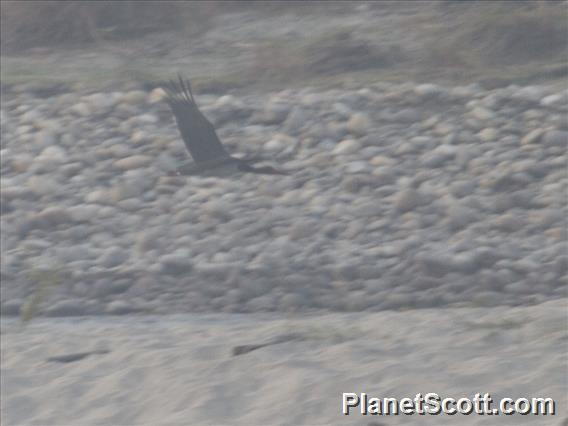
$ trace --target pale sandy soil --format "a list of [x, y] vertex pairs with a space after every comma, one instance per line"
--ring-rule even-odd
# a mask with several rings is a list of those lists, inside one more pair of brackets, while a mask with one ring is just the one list
[[[392, 312], [279, 317], [263, 315], [189, 315], [185, 316], [64, 319], [37, 319], [25, 328], [15, 320], [2, 319], [2, 422], [3, 426], [26, 425], [163, 425], [200, 424], [251, 425], [291, 424], [299, 425], [330, 424], [376, 425], [381, 424], [518, 424], [561, 425], [566, 419], [567, 381], [567, 299], [563, 299], [529, 307], [465, 308]], [[462, 397], [487, 392], [495, 399], [505, 397], [553, 397], [557, 403], [557, 415], [548, 417], [518, 416], [419, 416], [344, 416], [340, 413], [342, 392], [366, 393], [379, 397], [412, 397], [417, 393], [435, 392], [444, 397]], [[232, 355], [235, 346], [267, 342], [280, 336], [292, 336], [293, 340], [268, 346], [237, 356]], [[100, 349], [110, 351], [67, 363], [47, 361], [52, 357]]]

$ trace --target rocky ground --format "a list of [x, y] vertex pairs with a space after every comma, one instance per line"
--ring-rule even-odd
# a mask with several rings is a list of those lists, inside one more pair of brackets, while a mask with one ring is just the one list
[[41, 97], [36, 93], [15, 90], [4, 94], [1, 107], [2, 313], [17, 314], [32, 304], [38, 313], [54, 316], [67, 315], [220, 311], [233, 312], [335, 310], [358, 311], [469, 305], [480, 306], [532, 304], [566, 296], [568, 278], [566, 190], [567, 92], [545, 86], [510, 86], [489, 91], [477, 85], [446, 87], [430, 84], [397, 84], [375, 83], [348, 90], [293, 89], [264, 94], [225, 96], [198, 94], [198, 102], [232, 152], [263, 153], [292, 173], [284, 177], [250, 175], [226, 180], [207, 178], [170, 178], [165, 175], [187, 155], [170, 113], [156, 91], [71, 92]]

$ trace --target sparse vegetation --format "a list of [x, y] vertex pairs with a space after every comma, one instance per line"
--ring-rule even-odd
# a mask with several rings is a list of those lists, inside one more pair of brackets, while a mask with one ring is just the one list
[[[1, 5], [1, 29], [3, 53], [23, 53], [26, 48], [48, 46], [53, 48], [70, 45], [111, 47], [115, 42], [166, 31], [180, 33], [170, 38], [183, 46], [187, 39], [221, 59], [225, 52], [240, 49], [250, 62], [240, 66], [220, 67], [225, 73], [212, 74], [201, 72], [192, 74], [197, 86], [220, 92], [228, 89], [252, 85], [341, 85], [348, 81], [450, 81], [456, 83], [487, 80], [530, 84], [536, 81], [561, 79], [567, 76], [568, 34], [567, 9], [560, 2], [472, 2], [454, 1], [425, 3], [403, 20], [408, 27], [401, 30], [400, 37], [382, 41], [381, 32], [363, 32], [352, 21], [330, 27], [329, 32], [316, 31], [308, 37], [299, 32], [296, 36], [272, 38], [269, 32], [265, 38], [246, 42], [247, 47], [232, 46], [230, 41], [220, 39], [213, 42], [200, 37], [208, 31], [223, 33], [215, 18], [228, 13], [253, 11], [259, 21], [283, 14], [328, 14], [347, 13], [355, 7], [347, 2], [300, 2], [210, 1], [204, 2], [62, 1], [31, 2], [3, 1]], [[141, 84], [158, 81], [170, 74], [172, 65], [155, 59], [153, 53], [168, 55], [168, 37], [153, 44], [150, 38], [134, 47], [124, 44], [124, 50], [140, 51], [148, 40], [152, 52], [141, 51], [141, 56], [131, 55], [120, 65], [73, 70], [72, 65], [64, 70], [46, 61], [30, 65], [22, 55], [12, 57], [3, 66], [2, 83], [12, 83], [49, 81], [71, 83], [79, 80], [100, 88], [112, 81], [135, 81]], [[367, 7], [385, 14], [397, 14], [397, 8], [387, 3], [372, 3]]]
[[62, 277], [62, 273], [58, 268], [46, 270], [44, 269], [32, 269], [28, 274], [29, 278], [33, 283], [35, 287], [34, 291], [23, 304], [20, 313], [21, 322], [23, 326], [27, 325], [36, 315], [42, 302], [45, 301], [52, 289], [63, 281]]
[[345, 28], [339, 28], [316, 37], [307, 39], [304, 43], [297, 44], [274, 41], [262, 44], [255, 50], [255, 58], [251, 66], [250, 73], [257, 80], [290, 83], [295, 80], [300, 80], [304, 81], [314, 76], [318, 77], [338, 75], [353, 72], [391, 68], [405, 60], [399, 46], [378, 47], [362, 39], [357, 39], [353, 34], [353, 30]]
[[428, 64], [440, 67], [479, 67], [499, 65], [513, 65], [545, 60], [556, 62], [567, 59], [568, 47], [566, 36], [568, 32], [568, 14], [565, 6], [554, 2], [490, 2], [486, 3], [472, 2], [447, 13], [447, 24], [433, 32], [424, 52], [424, 59]]
[[381, 72], [381, 79], [405, 78], [414, 80], [444, 78], [454, 81], [480, 79], [495, 80], [507, 75], [510, 80], [529, 84], [535, 80], [564, 78], [568, 73], [567, 65], [568, 45], [566, 38], [568, 31], [568, 13], [562, 5], [554, 2], [524, 2], [515, 5], [505, 1], [488, 3], [478, 2], [443, 2], [449, 8], [444, 12], [446, 20], [434, 26], [430, 16], [418, 17], [417, 28], [424, 33], [423, 49], [409, 53], [400, 45], [383, 46], [373, 45], [357, 39], [355, 29], [339, 28], [300, 44], [266, 43], [258, 47], [249, 77], [259, 81], [309, 80], [315, 76], [319, 79], [325, 76], [340, 75], [343, 79], [348, 75], [357, 74], [359, 78], [365, 78], [364, 72]]
[[37, 2], [3, 1], [1, 7], [2, 47], [11, 51], [33, 47], [90, 43], [122, 38], [134, 37], [154, 31], [177, 30], [194, 33], [204, 30], [209, 18], [218, 7], [217, 2], [165, 2], [151, 1], [147, 2], [125, 1], [55, 1]]
[[191, 35], [195, 35], [206, 30], [212, 17], [223, 13], [254, 8], [264, 14], [302, 11], [303, 12], [316, 11], [325, 7], [324, 2], [291, 2], [281, 1], [267, 2], [245, 1], [149, 1], [70, 1], [52, 0], [40, 2], [3, 1], [0, 6], [2, 47], [11, 51], [33, 47], [90, 43], [138, 36], [156, 31], [168, 31], [175, 30]]

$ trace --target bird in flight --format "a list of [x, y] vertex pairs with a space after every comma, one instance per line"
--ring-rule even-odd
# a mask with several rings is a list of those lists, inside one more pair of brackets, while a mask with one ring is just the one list
[[195, 102], [189, 81], [178, 75], [179, 82], [171, 81], [163, 86], [166, 95], [165, 100], [171, 108], [181, 135], [186, 147], [194, 161], [193, 163], [185, 164], [177, 168], [173, 175], [192, 175], [226, 177], [240, 173], [249, 173], [279, 175], [286, 175], [286, 172], [277, 170], [270, 166], [255, 167], [251, 165], [256, 160], [236, 158], [230, 155], [220, 141], [213, 126], [201, 112]]

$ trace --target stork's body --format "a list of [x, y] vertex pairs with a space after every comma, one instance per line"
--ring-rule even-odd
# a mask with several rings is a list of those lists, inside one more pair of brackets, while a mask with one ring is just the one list
[[164, 88], [167, 96], [166, 101], [172, 110], [184, 142], [194, 162], [178, 167], [174, 175], [190, 175], [228, 177], [241, 173], [250, 173], [280, 175], [287, 174], [270, 166], [258, 167], [252, 166], [253, 161], [237, 158], [229, 155], [220, 141], [213, 126], [205, 117], [198, 108], [194, 100], [189, 81], [185, 81], [179, 76], [179, 85], [172, 81]]

